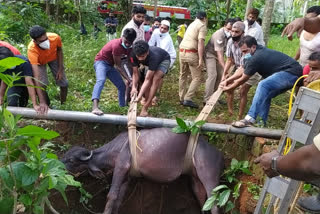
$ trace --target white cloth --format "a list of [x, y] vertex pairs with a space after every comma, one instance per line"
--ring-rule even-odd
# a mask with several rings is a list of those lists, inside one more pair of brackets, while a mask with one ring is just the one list
[[129, 28], [133, 28], [136, 32], [137, 33], [136, 38], [133, 43], [140, 40], [144, 40], [145, 42], [145, 36], [144, 38], [145, 33], [144, 30], [144, 24], [142, 24], [138, 27], [134, 22], [133, 19], [127, 23], [122, 30], [121, 35], [122, 38], [125, 29]]
[[170, 62], [171, 60], [170, 66], [171, 68], [174, 63], [176, 58], [176, 51], [171, 37], [169, 33], [169, 32], [162, 36], [159, 29], [155, 29], [153, 32], [151, 37], [148, 43], [150, 47], [151, 46], [155, 46], [160, 48], [168, 52], [170, 56]]
[[320, 33], [317, 33], [314, 37], [313, 39], [308, 41], [304, 39], [304, 35], [305, 31], [303, 31], [300, 36], [300, 64], [304, 67], [306, 64], [307, 66], [309, 56], [314, 52], [316, 52], [320, 51]]
[[256, 22], [254, 22], [254, 24], [250, 26], [248, 24], [247, 20], [244, 21], [245, 27], [245, 35], [248, 35], [254, 37], [257, 41], [258, 45], [260, 45], [265, 46], [264, 37], [262, 29], [260, 25]]

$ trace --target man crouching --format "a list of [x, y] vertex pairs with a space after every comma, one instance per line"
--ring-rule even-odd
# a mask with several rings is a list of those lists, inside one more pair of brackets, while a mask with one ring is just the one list
[[[164, 50], [160, 48], [156, 47], [149, 47], [148, 43], [142, 40], [133, 43], [133, 51], [131, 57], [131, 61], [133, 65], [133, 83], [131, 92], [131, 96], [138, 93], [138, 81], [144, 78], [143, 82], [138, 95], [136, 101], [140, 101], [144, 97], [146, 101], [141, 111], [140, 116], [146, 117], [148, 114], [147, 110], [151, 104], [152, 100], [156, 93], [159, 87], [161, 80], [168, 71], [170, 64], [170, 55]], [[147, 72], [141, 72], [137, 70], [140, 65], [141, 64], [149, 67], [144, 70]]]

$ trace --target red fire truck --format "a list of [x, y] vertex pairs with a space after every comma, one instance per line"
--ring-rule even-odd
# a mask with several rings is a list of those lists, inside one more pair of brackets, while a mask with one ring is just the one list
[[[170, 17], [174, 16], [178, 19], [191, 19], [191, 15], [190, 11], [186, 8], [184, 7], [180, 7], [168, 6], [158, 5], [157, 8], [157, 12], [156, 16], [163, 17]], [[113, 0], [108, 0], [110, 1], [101, 1], [98, 6], [98, 11], [101, 13], [109, 13], [112, 7], [112, 4], [118, 4], [118, 2]], [[154, 7], [153, 5], [138, 3], [133, 3], [133, 5], [141, 5], [147, 10], [147, 14], [150, 16], [154, 17]], [[113, 14], [121, 14], [124, 12], [115, 10]]]

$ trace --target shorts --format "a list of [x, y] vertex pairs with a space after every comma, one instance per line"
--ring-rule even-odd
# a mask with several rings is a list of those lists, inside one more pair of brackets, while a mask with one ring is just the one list
[[170, 66], [170, 60], [165, 60], [161, 62], [158, 67], [157, 70], [161, 70], [164, 74], [167, 74], [169, 70]]
[[[48, 64], [50, 68], [52, 74], [55, 80], [56, 84], [57, 85], [61, 87], [68, 87], [68, 80], [66, 79], [65, 72], [63, 74], [63, 76], [61, 80], [57, 80], [56, 77], [57, 72], [58, 74], [58, 68], [59, 68], [57, 60], [55, 60], [48, 63]], [[45, 86], [49, 85], [49, 83], [47, 73], [46, 65], [39, 65], [40, 73], [40, 79], [41, 83]], [[64, 71], [64, 67], [63, 70]]]

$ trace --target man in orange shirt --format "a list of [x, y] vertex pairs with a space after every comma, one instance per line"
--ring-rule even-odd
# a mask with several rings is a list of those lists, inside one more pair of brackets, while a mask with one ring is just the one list
[[[32, 67], [34, 78], [40, 81], [36, 81], [37, 86], [40, 86], [44, 88], [48, 85], [48, 78], [46, 70], [46, 65], [48, 64], [50, 68], [55, 80], [57, 85], [60, 86], [60, 100], [62, 105], [66, 101], [68, 85], [68, 82], [65, 75], [64, 68], [63, 57], [62, 44], [60, 36], [54, 33], [47, 33], [43, 27], [36, 25], [31, 28], [29, 32], [30, 36], [33, 40], [29, 43], [28, 48], [28, 57]], [[45, 91], [45, 95], [47, 99], [47, 103], [49, 106], [50, 101], [47, 93]], [[36, 90], [41, 90], [40, 88]]]

